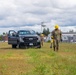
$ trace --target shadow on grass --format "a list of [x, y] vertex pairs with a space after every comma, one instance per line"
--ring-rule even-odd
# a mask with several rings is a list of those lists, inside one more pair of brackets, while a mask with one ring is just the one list
[[3, 48], [0, 48], [0, 50], [23, 50], [34, 49], [40, 49], [38, 48], [32, 47], [26, 48], [24, 47], [20, 48], [16, 48], [7, 47]]
[[0, 48], [0, 50], [23, 50], [27, 48], [15, 48], [7, 47], [5, 48]]

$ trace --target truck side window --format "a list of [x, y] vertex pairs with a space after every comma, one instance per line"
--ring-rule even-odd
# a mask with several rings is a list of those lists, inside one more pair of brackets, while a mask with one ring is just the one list
[[10, 36], [16, 36], [16, 33], [12, 31], [10, 32]]

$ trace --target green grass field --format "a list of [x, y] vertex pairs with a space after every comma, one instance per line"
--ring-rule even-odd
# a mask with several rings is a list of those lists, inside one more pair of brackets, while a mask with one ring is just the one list
[[71, 44], [67, 43], [61, 43], [60, 46], [60, 50], [58, 52], [54, 52], [53, 49], [50, 49], [50, 43], [44, 43], [44, 46], [40, 49], [31, 48], [27, 49], [12, 49], [10, 44], [9, 46], [7, 43], [6, 43], [0, 43], [0, 75], [76, 75], [76, 44], [70, 43]]

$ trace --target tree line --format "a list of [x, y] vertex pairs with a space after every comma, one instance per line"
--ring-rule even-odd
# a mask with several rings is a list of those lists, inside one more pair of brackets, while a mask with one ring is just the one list
[[[51, 33], [50, 32], [49, 28], [45, 29], [44, 27], [42, 34], [43, 34], [46, 36], [49, 36], [47, 35]], [[39, 33], [37, 31], [38, 36], [39, 35], [42, 33]]]
[[2, 32], [4, 33], [0, 35], [0, 41], [3, 41], [5, 39], [2, 37], [7, 36], [7, 33], [6, 32]]

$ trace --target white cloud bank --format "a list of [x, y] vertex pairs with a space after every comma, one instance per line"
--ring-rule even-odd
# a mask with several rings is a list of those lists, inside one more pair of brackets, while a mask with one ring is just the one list
[[40, 27], [41, 22], [45, 21], [44, 22], [45, 25], [46, 23], [46, 27], [50, 29], [51, 32], [54, 28], [54, 25], [57, 24], [59, 24], [60, 27], [63, 32], [64, 30], [67, 31], [72, 30], [76, 31], [76, 0], [67, 0], [69, 1], [63, 0], [0, 0], [0, 33], [4, 32], [8, 32], [11, 29], [15, 30], [18, 29], [29, 29], [29, 28], [39, 32], [41, 31], [41, 25]]

